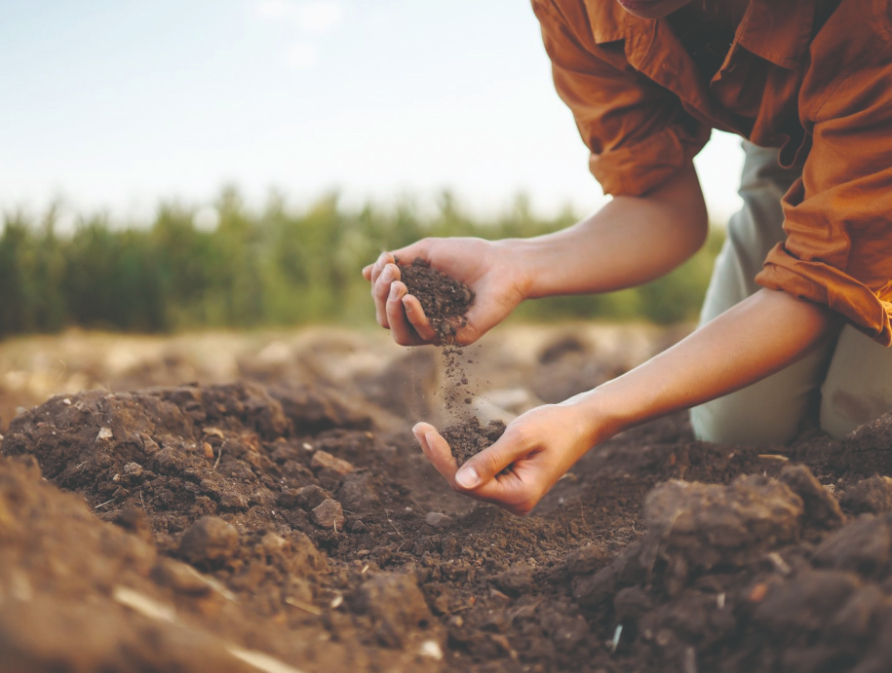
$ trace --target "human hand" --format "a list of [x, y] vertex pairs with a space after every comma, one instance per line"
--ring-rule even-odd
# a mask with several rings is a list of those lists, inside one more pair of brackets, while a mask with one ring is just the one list
[[427, 423], [418, 423], [412, 430], [427, 458], [456, 491], [475, 499], [495, 504], [516, 515], [527, 515], [550, 489], [597, 441], [595, 428], [581, 406], [571, 400], [562, 404], [537, 407], [523, 414], [510, 423], [502, 436], [494, 444], [471, 458], [459, 469], [448, 443], [433, 426]]
[[371, 293], [375, 303], [377, 323], [391, 331], [394, 341], [402, 345], [416, 345], [438, 343], [438, 338], [417, 298], [409, 294], [406, 286], [401, 280], [400, 268], [396, 263], [397, 258], [404, 264], [410, 263], [420, 256], [434, 268], [468, 285], [475, 294], [475, 301], [466, 316], [466, 325], [456, 327], [456, 344], [467, 345], [474, 342], [508, 315], [527, 295], [529, 282], [516, 259], [512, 259], [508, 242], [492, 242], [477, 238], [427, 238], [399, 250], [382, 253], [376, 262], [362, 269], [364, 278], [371, 282]]

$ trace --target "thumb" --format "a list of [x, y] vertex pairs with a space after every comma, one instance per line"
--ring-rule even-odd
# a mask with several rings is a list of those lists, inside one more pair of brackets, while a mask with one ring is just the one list
[[493, 444], [464, 463], [455, 476], [455, 482], [459, 487], [469, 490], [475, 489], [487, 483], [525, 453], [519, 443], [511, 440], [507, 432]]

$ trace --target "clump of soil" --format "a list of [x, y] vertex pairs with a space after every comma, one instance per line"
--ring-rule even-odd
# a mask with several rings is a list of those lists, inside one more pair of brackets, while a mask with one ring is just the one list
[[433, 268], [423, 258], [417, 258], [409, 265], [400, 267], [401, 277], [409, 293], [417, 298], [442, 344], [453, 343], [457, 329], [463, 327], [466, 323], [465, 315], [473, 303], [475, 296], [472, 290], [465, 284]]
[[442, 435], [451, 448], [459, 466], [465, 463], [468, 459], [492, 445], [504, 433], [506, 426], [502, 421], [494, 420], [482, 427], [477, 417], [471, 417], [467, 422], [450, 426], [443, 431]]

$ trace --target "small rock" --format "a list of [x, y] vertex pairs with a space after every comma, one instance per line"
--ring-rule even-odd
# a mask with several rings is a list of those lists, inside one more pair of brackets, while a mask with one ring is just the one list
[[439, 644], [433, 640], [427, 640], [423, 642], [419, 651], [420, 656], [427, 658], [433, 659], [438, 661], [443, 659], [443, 651]]
[[342, 509], [341, 504], [335, 500], [328, 498], [316, 507], [312, 509], [311, 515], [314, 523], [323, 528], [343, 528], [345, 522], [345, 518]]
[[319, 450], [313, 456], [311, 463], [311, 469], [329, 469], [341, 475], [349, 474], [354, 469], [352, 464], [333, 455], [325, 451]]
[[324, 489], [317, 485], [311, 485], [298, 489], [294, 494], [294, 500], [296, 505], [304, 507], [306, 509], [314, 509], [323, 502], [331, 497]]
[[109, 440], [113, 438], [113, 434], [111, 428], [107, 427], [102, 427], [97, 435], [96, 439], [97, 441], [104, 440]]
[[445, 514], [438, 512], [431, 512], [426, 515], [425, 521], [427, 524], [436, 527], [445, 527], [451, 524], [452, 518]]
[[238, 548], [239, 541], [238, 531], [231, 525], [217, 517], [203, 517], [187, 529], [182, 538], [178, 553], [192, 563], [213, 562], [230, 558]]
[[139, 464], [134, 462], [130, 462], [125, 465], [123, 469], [123, 473], [128, 476], [135, 477], [139, 477], [143, 471], [143, 467]]

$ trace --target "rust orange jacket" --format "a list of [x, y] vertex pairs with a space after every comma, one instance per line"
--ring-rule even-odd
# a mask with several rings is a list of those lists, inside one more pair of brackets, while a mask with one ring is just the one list
[[579, 131], [591, 152], [590, 169], [609, 195], [643, 195], [690, 162], [708, 140], [712, 128], [738, 133], [761, 147], [779, 147], [782, 166], [802, 166], [802, 176], [783, 198], [785, 241], [770, 252], [756, 282], [830, 307], [885, 346], [892, 344], [892, 5], [892, 0], [751, 0], [732, 25], [714, 73], [693, 57], [669, 19], [636, 19], [613, 0], [532, 0], [552, 65], [557, 91], [573, 112]]

